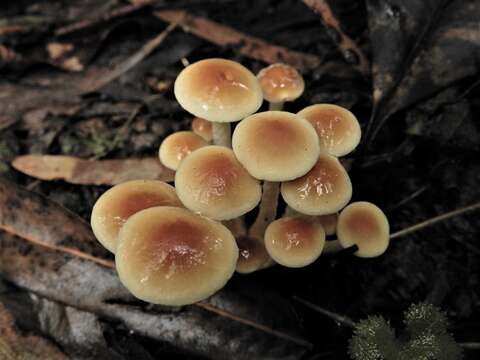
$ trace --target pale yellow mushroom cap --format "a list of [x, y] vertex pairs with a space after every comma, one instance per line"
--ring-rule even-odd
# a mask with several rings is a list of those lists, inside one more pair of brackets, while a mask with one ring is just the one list
[[178, 76], [175, 82], [174, 91], [176, 99], [185, 110], [198, 117], [214, 122], [231, 122], [238, 121], [260, 109], [263, 99], [262, 92], [256, 77], [245, 66], [233, 61], [215, 58], [198, 61], [186, 67]]
[[135, 297], [151, 303], [178, 306], [191, 304], [209, 297], [224, 286], [234, 272], [238, 256], [238, 249], [232, 233], [222, 224], [194, 214], [187, 209], [171, 207], [155, 207], [141, 211], [130, 217], [120, 231], [119, 242], [115, 258], [116, 266], [121, 282]]
[[245, 274], [253, 272], [264, 268], [265, 266], [271, 259], [266, 250], [264, 245], [263, 240], [254, 238], [247, 236], [240, 236], [236, 238], [236, 239], [239, 250], [239, 256], [236, 269], [237, 272]]
[[267, 228], [265, 234], [265, 246], [268, 253], [274, 261], [284, 266], [291, 267], [301, 267], [306, 266], [314, 262], [320, 255], [323, 249], [325, 242], [325, 233], [323, 228], [319, 223], [300, 217], [286, 217], [273, 221]]
[[161, 144], [159, 150], [159, 159], [164, 166], [172, 170], [177, 170], [179, 165], [184, 158], [193, 151], [201, 147], [208, 145], [208, 142], [206, 141], [200, 136], [191, 131], [178, 131], [166, 137]]
[[117, 185], [108, 190], [99, 197], [92, 210], [91, 219], [91, 224], [94, 234], [100, 243], [111, 252], [115, 254], [120, 229], [130, 216], [141, 210], [156, 206], [177, 206], [181, 207], [182, 205], [176, 194], [175, 189], [170, 185], [161, 181], [155, 180], [134, 180], [123, 183]]
[[286, 64], [276, 63], [278, 64], [273, 64], [261, 70], [257, 75], [265, 100], [274, 103], [278, 103], [295, 100], [303, 94], [305, 85], [303, 78], [299, 72], [294, 68]]
[[347, 205], [351, 198], [352, 194], [352, 185], [349, 176], [337, 158], [326, 154], [321, 154], [318, 159], [315, 165], [308, 173], [301, 177], [294, 180], [282, 183], [281, 188], [281, 194], [287, 204], [295, 210], [301, 213], [311, 215], [327, 215], [338, 211]]
[[266, 111], [249, 116], [236, 126], [232, 139], [232, 147], [238, 159], [251, 175], [258, 179], [273, 181], [283, 181], [295, 179], [305, 174], [313, 167], [319, 155], [319, 147], [318, 138], [314, 129], [306, 120], [302, 119], [291, 113], [280, 111]]
[[192, 120], [191, 127], [193, 132], [202, 137], [205, 141], [209, 142], [213, 140], [212, 124], [210, 121], [197, 117], [196, 117]]
[[345, 248], [355, 245], [359, 246], [357, 250], [354, 255], [361, 257], [375, 257], [384, 253], [388, 247], [389, 243], [389, 222], [383, 211], [373, 204], [368, 202], [356, 202], [347, 206], [339, 215], [337, 227], [337, 234], [340, 244]]
[[258, 180], [254, 179], [242, 166], [235, 156], [232, 150], [221, 146], [205, 146], [193, 152], [183, 160], [176, 173], [175, 184], [178, 196], [184, 205], [191, 210], [216, 220], [228, 220], [242, 215], [253, 209], [259, 203], [261, 196], [261, 187]]
[[357, 118], [348, 110], [342, 107], [332, 104], [318, 104], [307, 107], [298, 113], [297, 115], [305, 119], [311, 123], [319, 136], [321, 152], [325, 152], [338, 157], [346, 155], [355, 149], [360, 142], [361, 134], [361, 129]]

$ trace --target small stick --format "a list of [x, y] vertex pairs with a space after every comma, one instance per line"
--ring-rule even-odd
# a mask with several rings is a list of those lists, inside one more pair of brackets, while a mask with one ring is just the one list
[[293, 296], [293, 299], [314, 310], [324, 315], [345, 326], [350, 327], [354, 327], [355, 323], [351, 318], [332, 312], [312, 303], [296, 296]]

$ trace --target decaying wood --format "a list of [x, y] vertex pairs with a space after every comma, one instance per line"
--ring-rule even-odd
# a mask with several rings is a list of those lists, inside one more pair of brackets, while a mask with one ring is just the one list
[[[320, 14], [323, 22], [327, 27], [331, 27], [335, 32], [335, 38], [331, 39], [335, 41], [340, 51], [348, 62], [352, 63], [355, 68], [365, 76], [370, 76], [370, 65], [369, 61], [363, 52], [354, 41], [342, 31], [340, 23], [332, 11], [327, 1], [325, 0], [303, 0], [304, 3], [314, 11]], [[350, 60], [350, 52], [353, 53], [353, 57], [356, 57], [355, 62]]]
[[[275, 302], [275, 308], [282, 304], [281, 298], [269, 299], [265, 293], [262, 299], [248, 300], [237, 292], [222, 291], [201, 305], [190, 307], [180, 313], [174, 309], [152, 307], [135, 300], [121, 284], [113, 268], [113, 262], [106, 260], [104, 264], [91, 258], [98, 256], [99, 247], [87, 225], [72, 214], [42, 196], [32, 193], [4, 180], [0, 180], [0, 227], [17, 236], [10, 236], [4, 233], [0, 237], [0, 273], [15, 284], [39, 295], [72, 307], [121, 321], [129, 328], [141, 334], [171, 343], [183, 349], [216, 358], [234, 357], [240, 359], [253, 357], [257, 354], [265, 354], [265, 358], [292, 359], [298, 357], [309, 344], [302, 340], [265, 325], [260, 325], [251, 318], [259, 319], [266, 324], [273, 319], [278, 330], [279, 323], [276, 315], [280, 310], [285, 317], [285, 310], [276, 309], [270, 305]], [[64, 252], [61, 247], [77, 250]], [[77, 256], [84, 251], [88, 256]], [[212, 317], [212, 312], [221, 316]], [[17, 235], [30, 242], [25, 242]], [[224, 347], [218, 344], [229, 344]], [[240, 315], [233, 315], [234, 311]]]
[[153, 13], [162, 20], [171, 23], [178, 23], [186, 32], [190, 32], [204, 39], [220, 46], [237, 46], [239, 52], [248, 57], [271, 64], [281, 62], [286, 63], [298, 69], [299, 71], [304, 72], [317, 68], [321, 63], [321, 59], [315, 55], [307, 54], [296, 51], [290, 50], [284, 47], [270, 44], [263, 40], [240, 32], [230, 27], [223, 25], [202, 17], [196, 16], [182, 10], [166, 10]]
[[18, 157], [13, 160], [12, 165], [15, 169], [30, 176], [44, 180], [63, 180], [75, 184], [113, 185], [130, 180], [139, 179], [155, 179], [169, 182], [174, 180], [174, 172], [164, 167], [157, 158], [101, 160], [87, 160], [75, 157], [56, 155], [24, 155]]

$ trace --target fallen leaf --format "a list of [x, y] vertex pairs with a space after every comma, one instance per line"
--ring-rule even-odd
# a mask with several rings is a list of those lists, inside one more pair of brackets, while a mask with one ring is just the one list
[[30, 176], [44, 180], [62, 180], [76, 184], [113, 185], [130, 180], [139, 179], [155, 179], [170, 182], [174, 180], [174, 172], [164, 167], [157, 158], [102, 160], [87, 160], [69, 156], [55, 155], [24, 155], [18, 157], [13, 160], [12, 165], [15, 169]]
[[480, 2], [473, 0], [431, 0], [427, 1], [405, 0], [391, 0], [387, 2], [379, 0], [368, 0], [367, 5], [373, 56], [374, 110], [367, 136], [372, 139], [390, 115], [432, 95], [458, 80], [477, 73], [480, 67]]
[[46, 48], [50, 58], [53, 60], [56, 60], [63, 57], [65, 55], [73, 50], [73, 45], [69, 43], [63, 43], [54, 42], [47, 44]]

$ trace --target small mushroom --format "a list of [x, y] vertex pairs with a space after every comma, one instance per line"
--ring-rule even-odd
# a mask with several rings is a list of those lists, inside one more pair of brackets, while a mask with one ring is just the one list
[[282, 110], [284, 102], [293, 101], [303, 94], [305, 86], [303, 78], [299, 72], [294, 68], [286, 64], [279, 63], [273, 64], [261, 70], [257, 75], [264, 97], [269, 103], [269, 110]]
[[281, 187], [281, 191], [283, 198], [288, 205], [295, 210], [303, 214], [312, 215], [326, 215], [334, 213], [346, 206], [350, 200], [352, 195], [352, 185], [349, 176], [337, 158], [326, 154], [321, 154], [316, 164], [308, 173], [301, 177], [294, 180], [282, 183]]
[[314, 262], [320, 255], [325, 243], [325, 232], [322, 226], [317, 222], [310, 218], [300, 217], [286, 217], [273, 221], [267, 228], [265, 232], [265, 246], [268, 253], [274, 261], [284, 266], [291, 267], [301, 267], [306, 266]]
[[319, 136], [321, 153], [325, 152], [338, 157], [346, 155], [355, 149], [360, 142], [361, 134], [361, 129], [357, 118], [348, 110], [342, 107], [332, 104], [318, 104], [309, 106], [297, 113], [297, 115], [305, 119], [311, 123]]
[[155, 180], [133, 180], [116, 185], [101, 195], [96, 202], [92, 210], [91, 219], [91, 224], [94, 234], [100, 243], [111, 252], [115, 253], [118, 241], [118, 234], [120, 229], [130, 216], [144, 209], [156, 206], [177, 206], [181, 207], [182, 205], [176, 194], [175, 189], [170, 185], [161, 181]]
[[354, 254], [360, 257], [375, 257], [384, 253], [388, 247], [389, 243], [389, 222], [383, 211], [373, 204], [368, 202], [356, 202], [347, 206], [340, 214], [338, 219], [337, 230], [338, 242], [345, 248], [355, 245], [359, 248]]
[[264, 246], [263, 239], [254, 238], [249, 236], [242, 236], [236, 237], [237, 244], [239, 249], [239, 256], [236, 268], [236, 271], [243, 274], [247, 274], [265, 268], [267, 264], [271, 261], [271, 259]]
[[186, 67], [178, 76], [175, 82], [174, 91], [176, 99], [185, 110], [194, 115], [212, 122], [213, 136], [213, 142], [217, 145], [230, 146], [230, 122], [238, 121], [255, 112], [260, 108], [263, 100], [262, 91], [255, 75], [242, 65], [233, 61], [215, 58], [198, 61]]
[[252, 177], [242, 166], [235, 156], [232, 150], [225, 147], [211, 145], [196, 150], [183, 160], [176, 173], [175, 184], [178, 196], [184, 205], [191, 210], [216, 220], [228, 220], [242, 215], [253, 209], [259, 203], [261, 196], [261, 188], [258, 180]]
[[212, 123], [207, 120], [197, 117], [196, 117], [192, 120], [191, 127], [193, 132], [202, 137], [205, 141], [210, 142], [211, 142], [213, 138], [212, 129]]
[[116, 267], [121, 281], [134, 296], [149, 303], [177, 306], [191, 304], [209, 297], [224, 286], [235, 270], [238, 257], [238, 249], [232, 233], [222, 224], [194, 214], [187, 209], [172, 207], [154, 207], [139, 212], [129, 218], [120, 231], [119, 242], [115, 258]]
[[159, 150], [159, 159], [164, 166], [172, 170], [177, 170], [179, 165], [184, 158], [193, 151], [201, 147], [209, 145], [207, 141], [206, 141], [200, 136], [191, 131], [178, 131], [166, 137], [161, 144]]

